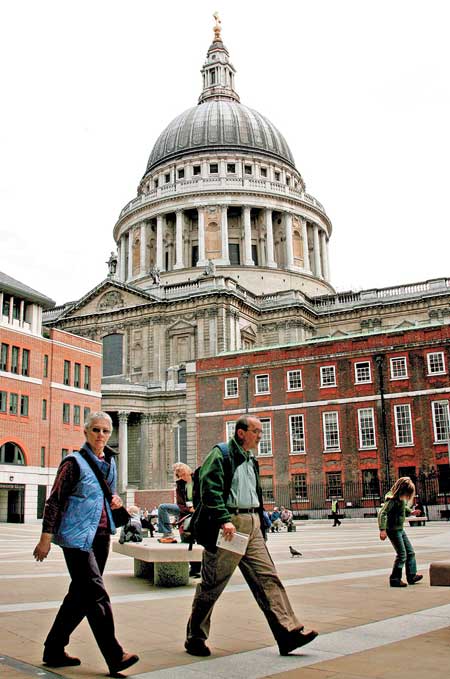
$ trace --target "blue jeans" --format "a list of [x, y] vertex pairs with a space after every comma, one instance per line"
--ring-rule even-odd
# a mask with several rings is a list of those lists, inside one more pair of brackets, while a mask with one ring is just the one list
[[401, 579], [403, 566], [406, 566], [406, 576], [408, 580], [416, 575], [417, 569], [414, 549], [413, 548], [404, 530], [387, 530], [387, 535], [396, 553], [391, 579]]
[[170, 514], [174, 515], [177, 519], [180, 515], [180, 511], [177, 504], [164, 503], [158, 506], [158, 530], [165, 536], [172, 536], [172, 529], [170, 521]]

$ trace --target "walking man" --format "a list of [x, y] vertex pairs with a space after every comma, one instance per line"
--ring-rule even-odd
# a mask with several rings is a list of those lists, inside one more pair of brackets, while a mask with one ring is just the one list
[[340, 522], [338, 514], [339, 508], [339, 502], [337, 499], [333, 499], [331, 505], [331, 509], [332, 517], [334, 520], [333, 527], [342, 525], [341, 524], [341, 520]]
[[[284, 655], [312, 641], [317, 635], [316, 631], [305, 632], [295, 615], [268, 551], [264, 539], [263, 507], [258, 464], [251, 451], [256, 449], [262, 435], [262, 424], [256, 417], [242, 416], [236, 423], [235, 434], [228, 443], [228, 455], [224, 454], [219, 446], [214, 446], [203, 463], [200, 472], [200, 490], [201, 502], [196, 521], [197, 541], [205, 547], [202, 564], [202, 580], [197, 587], [187, 628], [186, 651], [192, 655], [207, 656], [212, 652], [205, 643], [209, 635], [211, 615], [217, 600], [238, 566], [265, 616], [279, 647], [280, 654]], [[245, 555], [215, 547], [220, 527], [226, 540], [231, 540], [236, 531], [249, 535]]]

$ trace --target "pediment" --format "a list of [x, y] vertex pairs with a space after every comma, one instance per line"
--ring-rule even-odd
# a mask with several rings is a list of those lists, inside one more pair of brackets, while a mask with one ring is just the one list
[[178, 320], [168, 327], [167, 330], [169, 334], [187, 333], [189, 334], [195, 331], [196, 327], [196, 324], [185, 320]]
[[251, 325], [250, 324], [241, 328], [241, 335], [245, 335], [249, 338], [256, 339], [257, 336], [255, 331]]
[[107, 279], [83, 296], [80, 300], [69, 307], [58, 319], [64, 319], [94, 314], [104, 313], [146, 304], [156, 301], [152, 295], [117, 281], [112, 281]]
[[411, 321], [405, 320], [395, 326], [394, 325], [394, 329], [402, 329], [406, 328], [407, 329], [411, 328], [416, 327], [416, 323]]

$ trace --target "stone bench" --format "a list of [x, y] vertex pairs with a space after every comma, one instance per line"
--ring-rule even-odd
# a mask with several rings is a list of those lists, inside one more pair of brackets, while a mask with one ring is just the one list
[[425, 526], [428, 519], [426, 516], [410, 516], [406, 518], [411, 526], [416, 525], [421, 526]]
[[134, 558], [134, 573], [136, 577], [146, 578], [156, 586], [168, 587], [188, 585], [189, 581], [189, 562], [200, 562], [202, 559], [203, 547], [195, 544], [190, 552], [188, 543], [163, 544], [152, 538], [148, 538], [139, 543], [128, 542], [123, 544], [113, 541], [112, 551], [116, 553]]
[[430, 576], [430, 586], [450, 586], [450, 562], [437, 562], [430, 564], [429, 572]]

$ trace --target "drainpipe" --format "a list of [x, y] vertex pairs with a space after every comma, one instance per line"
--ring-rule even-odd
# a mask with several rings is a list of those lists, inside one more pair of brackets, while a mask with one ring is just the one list
[[243, 375], [245, 382], [245, 413], [249, 413], [249, 380], [250, 372], [249, 368], [247, 368], [243, 371]]
[[385, 478], [388, 490], [391, 487], [389, 449], [387, 429], [387, 423], [386, 406], [383, 369], [384, 365], [385, 357], [383, 354], [378, 354], [374, 356], [378, 371], [379, 386], [381, 401], [381, 431], [383, 444]]

